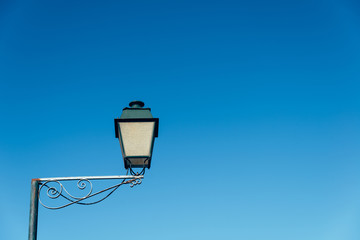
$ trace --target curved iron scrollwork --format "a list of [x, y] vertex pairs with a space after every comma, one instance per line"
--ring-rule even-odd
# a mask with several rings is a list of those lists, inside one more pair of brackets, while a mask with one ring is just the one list
[[[39, 200], [40, 204], [46, 208], [55, 210], [63, 208], [74, 204], [85, 205], [92, 205], [100, 202], [104, 200], [108, 197], [122, 185], [129, 184], [131, 188], [142, 183], [142, 178], [123, 179], [120, 183], [99, 191], [93, 193], [93, 184], [89, 179], [85, 178], [80, 179], [75, 179], [78, 180], [76, 185], [77, 189], [82, 190], [87, 190], [86, 194], [81, 197], [75, 196], [69, 193], [69, 192], [64, 186], [61, 182], [61, 180], [53, 179], [48, 180], [40, 183], [39, 192]], [[41, 201], [40, 193], [44, 187], [47, 188], [46, 193], [47, 197], [51, 199], [56, 199], [61, 197], [67, 201], [67, 203], [54, 207], [49, 206], [45, 204]], [[107, 193], [105, 196], [99, 199], [92, 202], [84, 202], [84, 200], [88, 199], [101, 194], [102, 193]]]
[[144, 160], [144, 166], [140, 172], [135, 172], [132, 167], [131, 161], [127, 160], [129, 159], [124, 160], [128, 162], [127, 163], [129, 167], [128, 172], [130, 169], [130, 174], [134, 176], [144, 175], [145, 174], [146, 166], [146, 165], [149, 161], [148, 157], [147, 159]]

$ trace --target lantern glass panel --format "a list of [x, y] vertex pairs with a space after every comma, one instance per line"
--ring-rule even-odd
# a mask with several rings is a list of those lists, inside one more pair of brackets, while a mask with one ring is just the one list
[[[121, 137], [119, 139], [122, 146], [123, 150], [124, 157], [151, 157], [152, 146], [154, 137], [155, 122], [119, 122], [120, 133]], [[146, 158], [139, 158], [136, 160], [143, 164]]]

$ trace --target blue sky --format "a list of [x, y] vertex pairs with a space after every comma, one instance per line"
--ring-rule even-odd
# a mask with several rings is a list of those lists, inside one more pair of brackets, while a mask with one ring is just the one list
[[124, 186], [102, 203], [92, 206], [72, 206], [56, 212], [39, 207], [39, 239], [120, 239], [139, 238], [153, 240], [174, 239], [319, 240], [358, 240], [360, 219], [360, 96], [360, 4], [352, 0], [315, 1], [96, 1], [45, 1], [1, 0], [0, 5], [0, 191], [0, 239], [12, 240], [27, 239], [31, 179], [39, 177], [105, 175], [125, 174], [119, 144], [114, 137], [113, 120], [131, 100], [142, 100], [160, 120], [159, 137], [156, 141], [152, 166], [141, 185], [134, 188]]

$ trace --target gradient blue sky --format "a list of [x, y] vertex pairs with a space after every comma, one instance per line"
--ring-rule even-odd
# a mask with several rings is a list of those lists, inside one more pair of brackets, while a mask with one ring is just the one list
[[123, 187], [103, 203], [92, 206], [72, 206], [63, 210], [53, 211], [39, 207], [39, 239], [147, 239], [152, 240], [185, 239], [302, 240], [360, 240], [360, 95], [360, 3], [354, 0], [309, 1], [305, 0], [283, 1], [51, 1], [0, 0], [0, 15], [0, 240], [27, 239], [30, 189], [30, 179], [38, 177], [104, 175], [124, 174], [119, 144], [114, 137], [113, 120], [131, 100], [142, 100], [160, 120], [159, 137], [156, 142], [152, 167], [147, 173], [143, 184], [135, 188]]

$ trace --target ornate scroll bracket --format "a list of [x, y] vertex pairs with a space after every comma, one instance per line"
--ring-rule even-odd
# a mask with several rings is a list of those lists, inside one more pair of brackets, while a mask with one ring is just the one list
[[[124, 176], [103, 176], [97, 177], [93, 176], [89, 177], [72, 177], [50, 178], [42, 178], [38, 179], [39, 183], [39, 200], [40, 204], [46, 208], [54, 210], [64, 208], [71, 205], [75, 204], [84, 205], [92, 205], [100, 202], [104, 200], [108, 197], [122, 185], [128, 184], [131, 188], [142, 183], [143, 175], [137, 175], [135, 176], [127, 175]], [[93, 184], [91, 180], [103, 180], [105, 179], [109, 180], [112, 179], [123, 179], [120, 183], [104, 189], [93, 193]], [[75, 188], [82, 191], [87, 191], [81, 197], [73, 195], [67, 190], [63, 184], [64, 181], [77, 181]], [[49, 206], [43, 203], [41, 199], [41, 194], [42, 190], [46, 191], [46, 195], [50, 200], [61, 198], [66, 202], [58, 206]], [[105, 194], [105, 196], [91, 202], [84, 202], [86, 200], [102, 194]]]

